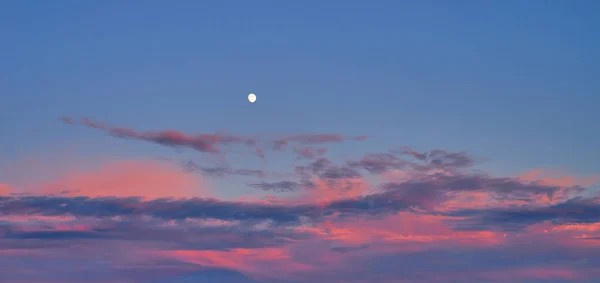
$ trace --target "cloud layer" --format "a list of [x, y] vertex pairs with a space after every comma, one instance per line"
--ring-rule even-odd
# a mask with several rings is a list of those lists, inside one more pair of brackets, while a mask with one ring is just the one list
[[[355, 159], [341, 160], [328, 156], [328, 148], [342, 142], [361, 141], [364, 137], [348, 137], [337, 134], [301, 134], [275, 138], [212, 134], [187, 134], [176, 131], [147, 132], [106, 126], [98, 121], [63, 119], [66, 124], [78, 124], [108, 132], [112, 136], [211, 153], [220, 153], [237, 144], [254, 153], [258, 150], [275, 155], [290, 147], [293, 157], [287, 167], [277, 166], [279, 170], [218, 167], [192, 160], [180, 162], [116, 160], [86, 171], [67, 172], [59, 178], [42, 182], [25, 191], [12, 184], [0, 183], [0, 272], [3, 282], [396, 282], [594, 282], [600, 274], [600, 199], [590, 188], [598, 178], [551, 174], [546, 169], [535, 169], [517, 176], [496, 176], [472, 169], [481, 160], [466, 153], [437, 149], [421, 152], [405, 147], [377, 153], [367, 153]], [[229, 180], [244, 178], [239, 192], [251, 190], [262, 193], [262, 197], [239, 195], [239, 200], [216, 199], [210, 179]]]

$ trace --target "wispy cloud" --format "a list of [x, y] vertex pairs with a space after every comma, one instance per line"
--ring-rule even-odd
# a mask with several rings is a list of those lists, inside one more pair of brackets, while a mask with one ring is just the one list
[[307, 189], [314, 188], [315, 184], [307, 179], [302, 181], [289, 181], [269, 182], [271, 183], [264, 182], [252, 184], [248, 184], [248, 186], [255, 188], [261, 189], [267, 191], [275, 191], [280, 192], [291, 191], [295, 191], [301, 189]]
[[80, 120], [75, 120], [67, 117], [63, 117], [59, 120], [72, 125], [77, 124], [96, 129], [102, 130], [116, 137], [130, 139], [141, 140], [167, 146], [178, 147], [187, 147], [202, 152], [209, 152], [216, 153], [220, 152], [219, 145], [235, 144], [255, 145], [256, 141], [250, 138], [224, 134], [211, 134], [201, 133], [203, 134], [190, 135], [177, 131], [171, 130], [140, 132], [130, 128], [114, 127], [85, 118]]
[[322, 156], [326, 154], [327, 150], [326, 148], [303, 147], [302, 147], [298, 146], [294, 147], [294, 152], [305, 158], [312, 159]]
[[[255, 154], [264, 159], [264, 149], [260, 148], [260, 145], [270, 145], [270, 148], [277, 150], [283, 150], [287, 144], [293, 143], [303, 145], [308, 145], [332, 143], [337, 143], [345, 141], [362, 141], [367, 139], [367, 136], [350, 137], [346, 137], [340, 134], [323, 133], [311, 134], [301, 134], [281, 137], [269, 138], [263, 137], [261, 138], [221, 133], [209, 134], [211, 133], [187, 134], [179, 131], [171, 130], [147, 131], [139, 131], [129, 128], [110, 126], [100, 122], [94, 121], [88, 118], [79, 119], [75, 119], [67, 117], [60, 117], [59, 120], [70, 125], [80, 125], [104, 131], [118, 138], [140, 140], [166, 146], [190, 148], [199, 152], [217, 153], [222, 152], [221, 146], [234, 145], [246, 145], [255, 149]], [[315, 154], [320, 155], [324, 153], [323, 149], [319, 149], [312, 153], [305, 148], [303, 149], [297, 148], [305, 155]]]
[[203, 174], [215, 177], [223, 177], [231, 175], [249, 176], [256, 177], [266, 177], [267, 173], [262, 170], [254, 169], [234, 169], [223, 167], [205, 167], [196, 163], [196, 162], [188, 160], [183, 162], [182, 165], [185, 171], [190, 172], [200, 171]]
[[364, 141], [369, 137], [365, 136], [347, 137], [340, 134], [297, 134], [299, 135], [294, 135], [277, 139], [274, 142], [274, 149], [283, 149], [287, 145], [291, 143], [296, 143], [305, 145], [309, 145], [329, 143], [337, 143], [345, 141]]

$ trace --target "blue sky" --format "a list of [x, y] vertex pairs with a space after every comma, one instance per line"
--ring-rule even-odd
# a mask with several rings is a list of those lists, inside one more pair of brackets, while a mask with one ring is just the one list
[[[587, 173], [599, 168], [596, 145], [600, 142], [592, 124], [597, 121], [600, 84], [597, 79], [599, 56], [598, 21], [593, 14], [595, 1], [558, 1], [548, 4], [541, 1], [460, 1], [449, 3], [438, 1], [378, 1], [376, 5], [358, 1], [314, 1], [291, 3], [272, 1], [222, 1], [216, 2], [182, 1], [174, 6], [161, 1], [103, 1], [44, 3], [4, 1], [0, 23], [3, 36], [0, 92], [2, 96], [0, 131], [11, 134], [0, 141], [10, 160], [31, 150], [61, 148], [65, 136], [102, 147], [103, 138], [88, 131], [68, 129], [54, 120], [60, 115], [93, 117], [107, 122], [148, 129], [175, 128], [188, 131], [207, 132], [223, 129], [238, 132], [327, 132], [333, 129], [344, 133], [372, 135], [379, 142], [364, 145], [377, 148], [385, 138], [391, 145], [404, 144], [425, 148], [438, 147], [441, 140], [452, 149], [467, 150], [495, 160], [491, 168], [506, 172], [528, 167], [557, 167]], [[243, 99], [248, 92], [257, 92], [260, 101], [250, 106]]]
[[[58, 117], [88, 117], [108, 125], [135, 129], [139, 131], [175, 130], [190, 134], [222, 131], [242, 135], [317, 133], [338, 133], [350, 136], [368, 135], [366, 142], [348, 142], [329, 149], [330, 159], [339, 161], [359, 157], [366, 152], [382, 152], [405, 145], [420, 151], [442, 148], [489, 159], [477, 167], [496, 176], [513, 176], [532, 169], [547, 168], [578, 176], [592, 176], [600, 172], [600, 136], [597, 125], [600, 120], [600, 22], [598, 1], [333, 1], [63, 1], [1, 1], [0, 6], [0, 181], [17, 187], [25, 182], [52, 179], [75, 167], [84, 167], [112, 160], [170, 158], [177, 162], [188, 159], [206, 161], [207, 155], [187, 149], [176, 150], [154, 144], [114, 138], [101, 131], [59, 123]], [[266, 169], [256, 157], [229, 160], [235, 167], [289, 171], [286, 167], [294, 156], [269, 153]], [[229, 189], [223, 196], [232, 197], [247, 180], [235, 178], [210, 181]], [[26, 176], [18, 174], [32, 165], [27, 160], [35, 160], [39, 167]], [[258, 102], [250, 105], [245, 98], [250, 91], [257, 94]]]

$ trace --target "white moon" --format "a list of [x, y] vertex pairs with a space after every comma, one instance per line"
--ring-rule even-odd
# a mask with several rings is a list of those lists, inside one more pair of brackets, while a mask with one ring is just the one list
[[250, 93], [248, 96], [248, 100], [250, 103], [254, 103], [256, 101], [257, 97], [254, 93]]

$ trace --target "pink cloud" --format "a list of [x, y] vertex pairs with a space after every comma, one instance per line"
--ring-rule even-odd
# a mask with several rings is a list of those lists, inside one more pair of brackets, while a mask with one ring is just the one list
[[[290, 253], [284, 248], [261, 248], [249, 249], [240, 248], [223, 251], [209, 250], [167, 250], [150, 252], [147, 254], [163, 257], [175, 259], [188, 263], [199, 265], [205, 267], [223, 268], [240, 271], [251, 277], [262, 279], [284, 278], [289, 277], [292, 273], [305, 272], [311, 270], [311, 266], [300, 263], [294, 261]], [[277, 269], [277, 273], [271, 272]]]
[[565, 173], [558, 170], [546, 169], [534, 169], [521, 174], [518, 177], [520, 180], [530, 182], [538, 182], [543, 185], [554, 186], [568, 187], [575, 186], [590, 186], [596, 184], [600, 180], [600, 176], [594, 176], [582, 177], [567, 175]]
[[[249, 197], [237, 202], [211, 198], [186, 199], [213, 195], [200, 176], [216, 176], [185, 173], [179, 168], [161, 162], [132, 160], [109, 162], [90, 170], [69, 170], [58, 179], [37, 184], [34, 196], [17, 196], [3, 197], [0, 225], [0, 256], [4, 259], [19, 256], [33, 259], [66, 258], [79, 262], [89, 255], [109, 254], [110, 272], [166, 272], [172, 275], [182, 270], [200, 272], [211, 268], [239, 272], [258, 281], [272, 279], [302, 280], [311, 276], [311, 282], [467, 282], [474, 280], [496, 282], [515, 280], [586, 280], [593, 272], [581, 272], [547, 255], [549, 248], [559, 257], [589, 256], [599, 249], [600, 227], [593, 215], [584, 217], [578, 214], [559, 225], [553, 205], [563, 204], [566, 210], [590, 209], [594, 203], [582, 202], [564, 203], [573, 193], [566, 187], [592, 185], [598, 178], [580, 178], [535, 170], [514, 178], [500, 178], [458, 172], [452, 169], [470, 167], [473, 159], [462, 153], [456, 154], [440, 150], [425, 153], [409, 152], [411, 158], [431, 163], [417, 168], [390, 154], [369, 155], [357, 161], [343, 161], [339, 164], [321, 157], [326, 151], [310, 147], [294, 147], [298, 154], [316, 160], [286, 178], [299, 178], [276, 182], [268, 182], [272, 175], [222, 169], [223, 177], [232, 175], [264, 179], [257, 188], [292, 188], [284, 191], [287, 195], [269, 196], [261, 199]], [[200, 151], [218, 152], [221, 145], [237, 143], [248, 145], [262, 155], [254, 140], [232, 137], [228, 140], [222, 135], [188, 135], [174, 131], [140, 132], [129, 129], [110, 127], [84, 119], [82, 125], [107, 131], [116, 136], [145, 140], [165, 145], [190, 147]], [[335, 134], [327, 135], [308, 134], [273, 140], [283, 145], [293, 143], [306, 145], [355, 139]], [[488, 261], [518, 256], [522, 252], [539, 258], [544, 263], [512, 265], [511, 260], [504, 260], [503, 266]], [[0, 195], [8, 195], [14, 190], [7, 185], [0, 185]], [[388, 182], [377, 187], [365, 173]], [[447, 269], [428, 272], [431, 264], [438, 264]], [[16, 246], [28, 251], [43, 250], [46, 254], [19, 252]], [[73, 198], [78, 196], [115, 197], [103, 199]], [[394, 267], [377, 269], [383, 264], [392, 262]], [[146, 200], [125, 199], [132, 196], [140, 196]], [[210, 167], [197, 167], [207, 172], [213, 172]]]
[[406, 249], [408, 243], [412, 247], [406, 251], [414, 251], [413, 248], [422, 249], [426, 247], [421, 245], [425, 244], [430, 248], [432, 244], [440, 246], [458, 245], [471, 246], [489, 246], [499, 244], [505, 240], [504, 234], [487, 231], [455, 231], [444, 222], [454, 219], [452, 217], [425, 215], [408, 212], [403, 212], [398, 214], [375, 219], [354, 219], [346, 221], [329, 221], [314, 228], [300, 228], [310, 230], [328, 240], [351, 246], [358, 246], [362, 244], [370, 244], [370, 250], [378, 253], [399, 252]]
[[295, 200], [300, 202], [317, 203], [326, 203], [337, 200], [356, 197], [366, 194], [370, 186], [370, 184], [365, 180], [361, 178], [347, 178], [335, 180], [327, 180], [314, 178], [312, 181], [314, 187], [305, 191], [297, 198]]
[[0, 196], [4, 196], [9, 195], [14, 191], [11, 186], [10, 186], [7, 184], [0, 184]]
[[210, 195], [210, 190], [198, 176], [185, 173], [175, 167], [152, 161], [137, 161], [131, 160], [106, 163], [99, 168], [93, 170], [70, 172], [57, 180], [45, 183], [39, 185], [41, 194], [59, 194], [69, 196], [90, 196], [94, 197], [105, 196], [115, 196], [119, 197], [138, 196], [146, 198], [184, 198], [204, 196]]

